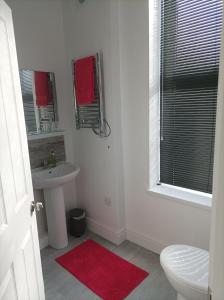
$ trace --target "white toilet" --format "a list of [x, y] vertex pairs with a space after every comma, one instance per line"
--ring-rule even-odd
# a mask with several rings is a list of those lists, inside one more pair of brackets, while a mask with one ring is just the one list
[[161, 253], [160, 258], [160, 262], [163, 269], [169, 281], [173, 287], [178, 293], [177, 300], [208, 300], [208, 273], [209, 253], [205, 250], [185, 245], [173, 245], [165, 248]]

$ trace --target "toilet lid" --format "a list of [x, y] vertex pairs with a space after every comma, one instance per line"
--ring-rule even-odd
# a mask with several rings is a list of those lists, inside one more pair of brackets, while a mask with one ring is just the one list
[[162, 267], [174, 277], [202, 292], [207, 293], [208, 289], [208, 271], [209, 255], [208, 251], [186, 245], [174, 245], [166, 247], [161, 253], [160, 259]]

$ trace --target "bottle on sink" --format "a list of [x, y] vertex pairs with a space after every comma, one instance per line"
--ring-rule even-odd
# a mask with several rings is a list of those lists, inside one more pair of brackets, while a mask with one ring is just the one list
[[51, 150], [50, 151], [47, 162], [48, 168], [52, 168], [56, 167], [56, 155], [54, 150], [53, 149]]

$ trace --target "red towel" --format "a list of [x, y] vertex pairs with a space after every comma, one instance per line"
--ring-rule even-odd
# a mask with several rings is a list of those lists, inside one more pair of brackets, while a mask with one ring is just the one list
[[89, 56], [91, 57], [88, 57], [76, 60], [74, 66], [75, 82], [76, 98], [78, 105], [83, 105], [90, 104], [94, 101], [95, 97], [94, 88], [95, 90], [94, 81], [94, 73], [95, 57], [93, 56]]
[[49, 84], [49, 73], [47, 72], [39, 72], [35, 71], [34, 78], [35, 84], [36, 98], [36, 102], [37, 106], [47, 106], [49, 103], [51, 99], [50, 95], [51, 95]]

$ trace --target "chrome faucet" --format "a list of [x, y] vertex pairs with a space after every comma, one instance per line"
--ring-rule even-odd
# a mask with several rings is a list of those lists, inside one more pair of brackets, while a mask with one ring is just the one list
[[42, 167], [47, 168], [48, 166], [48, 160], [47, 159], [43, 159], [41, 162]]

